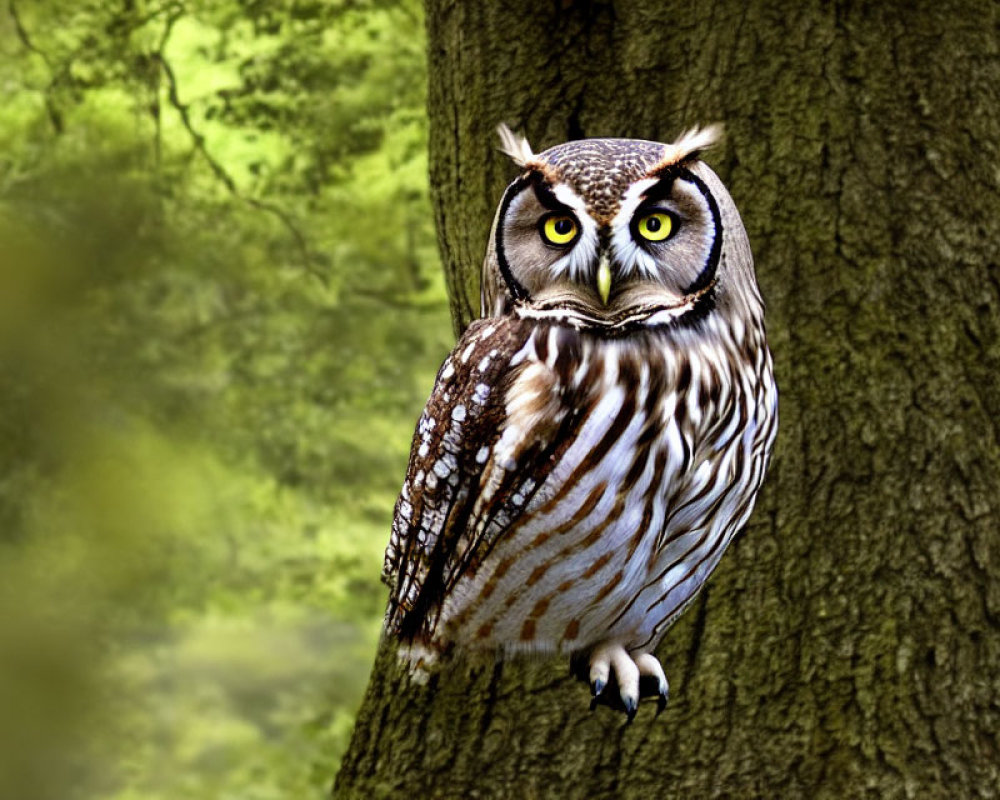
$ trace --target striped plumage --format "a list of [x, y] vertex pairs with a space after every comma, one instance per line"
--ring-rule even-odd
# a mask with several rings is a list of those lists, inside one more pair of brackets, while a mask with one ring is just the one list
[[[525, 171], [508, 189], [498, 215], [484, 273], [484, 318], [472, 324], [444, 364], [415, 434], [408, 473], [397, 506], [383, 574], [391, 589], [386, 628], [401, 639], [401, 654], [420, 669], [451, 646], [500, 652], [547, 651], [589, 655], [591, 680], [598, 695], [614, 673], [626, 711], [634, 714], [640, 673], [653, 676], [664, 699], [667, 681], [652, 652], [669, 625], [697, 593], [752, 510], [776, 430], [777, 397], [764, 332], [762, 306], [742, 225], [727, 193], [712, 171], [693, 157], [706, 138], [697, 134], [672, 146], [624, 140], [584, 140], [533, 156], [526, 144], [508, 137], [506, 144]], [[657, 213], [678, 229], [660, 247], [625, 240], [628, 233]], [[575, 240], [538, 250], [533, 239], [554, 214], [576, 224]], [[600, 270], [610, 271], [612, 290], [602, 294]]]

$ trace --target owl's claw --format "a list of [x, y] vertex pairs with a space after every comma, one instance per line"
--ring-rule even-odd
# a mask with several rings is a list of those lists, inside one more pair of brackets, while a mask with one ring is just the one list
[[635, 657], [635, 662], [640, 674], [640, 678], [645, 677], [652, 678], [656, 684], [656, 691], [658, 698], [658, 713], [662, 712], [669, 700], [669, 684], [661, 664], [656, 657], [648, 653], [643, 653]]
[[625, 708], [625, 712], [627, 716], [627, 724], [631, 724], [635, 717], [637, 711], [638, 705], [637, 699], [630, 697], [626, 698], [622, 697]]
[[590, 682], [595, 689], [599, 686], [601, 691], [595, 691], [595, 697], [599, 696], [607, 684], [612, 669], [619, 688], [619, 695], [630, 722], [634, 718], [639, 698], [639, 683], [640, 671], [637, 665], [622, 646], [616, 643], [604, 643], [596, 647], [590, 657]]
[[[592, 699], [590, 705], [591, 712], [599, 705], [606, 705], [624, 712], [630, 723], [636, 715], [639, 702], [643, 697], [657, 697], [657, 715], [664, 710], [669, 699], [669, 684], [662, 667], [656, 657], [647, 653], [631, 655], [619, 644], [605, 643], [597, 646], [588, 656], [576, 657], [570, 667], [577, 676], [590, 684]], [[617, 683], [618, 697], [604, 692], [612, 682]]]

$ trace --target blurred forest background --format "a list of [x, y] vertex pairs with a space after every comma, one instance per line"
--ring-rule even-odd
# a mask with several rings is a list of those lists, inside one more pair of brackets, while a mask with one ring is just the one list
[[414, 423], [452, 336], [427, 191], [424, 28], [420, 3], [335, 0], [9, 0], [0, 11], [0, 754], [0, 798], [300, 798], [325, 796], [348, 738], [377, 642], [384, 598], [377, 576]]

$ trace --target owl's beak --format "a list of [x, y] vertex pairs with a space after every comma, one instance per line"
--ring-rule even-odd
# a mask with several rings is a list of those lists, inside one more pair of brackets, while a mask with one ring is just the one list
[[607, 305], [610, 294], [612, 277], [611, 273], [610, 260], [607, 254], [602, 252], [600, 256], [597, 274], [597, 290], [603, 304]]

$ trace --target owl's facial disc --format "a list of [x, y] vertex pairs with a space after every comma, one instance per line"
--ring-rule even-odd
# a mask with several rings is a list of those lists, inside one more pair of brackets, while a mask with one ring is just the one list
[[596, 315], [625, 313], [638, 308], [678, 308], [713, 282], [721, 253], [722, 225], [718, 207], [704, 182], [685, 165], [670, 165], [632, 181], [611, 203], [612, 212], [599, 214], [593, 197], [580, 187], [561, 182], [558, 177], [542, 169], [527, 171], [509, 186], [502, 203], [496, 231], [495, 249], [501, 274], [515, 301], [538, 303], [552, 307], [565, 303], [589, 306]]
[[663, 294], [665, 304], [673, 298], [678, 302], [702, 289], [714, 279], [721, 249], [722, 224], [718, 206], [704, 182], [685, 166], [671, 166], [659, 174], [654, 174], [633, 183], [624, 194], [620, 208], [610, 225], [611, 249], [622, 281], [648, 293]]
[[565, 185], [551, 185], [542, 173], [529, 172], [510, 185], [503, 201], [495, 235], [495, 248], [501, 274], [515, 299], [526, 300], [544, 291], [571, 291], [574, 284], [595, 287], [597, 245], [598, 241], [597, 224], [589, 214], [581, 198]]

